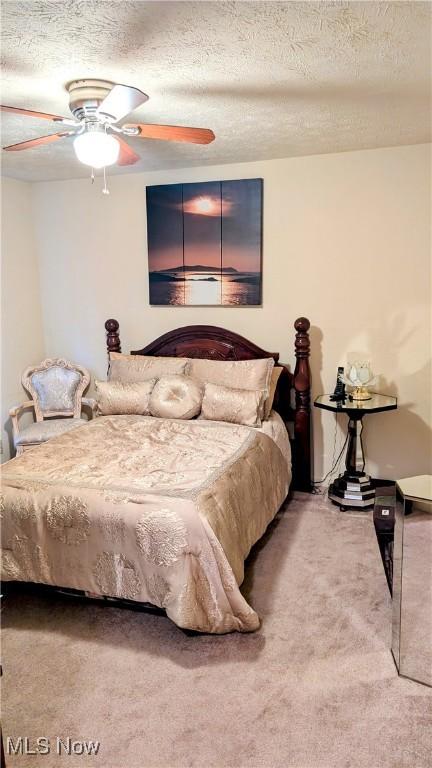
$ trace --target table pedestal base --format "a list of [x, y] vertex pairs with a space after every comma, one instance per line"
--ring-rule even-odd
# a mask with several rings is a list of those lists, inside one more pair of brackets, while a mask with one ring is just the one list
[[350, 507], [361, 508], [366, 508], [374, 505], [375, 497], [375, 490], [372, 484], [370, 475], [360, 472], [352, 472], [347, 470], [334, 481], [330, 484], [328, 495], [331, 500], [339, 505], [341, 509]]

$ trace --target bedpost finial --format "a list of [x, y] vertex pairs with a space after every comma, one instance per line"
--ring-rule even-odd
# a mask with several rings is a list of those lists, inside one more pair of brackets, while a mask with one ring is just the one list
[[301, 317], [297, 318], [294, 324], [296, 331], [301, 332], [308, 332], [310, 328], [310, 322], [308, 318], [304, 317]]
[[105, 323], [105, 329], [109, 332], [117, 332], [119, 329], [119, 324], [117, 320], [113, 319], [108, 319]]
[[108, 354], [111, 352], [121, 352], [121, 346], [119, 332], [119, 324], [117, 320], [113, 319], [108, 319], [105, 323], [105, 328], [107, 332], [107, 336], [106, 340], [107, 346], [107, 350]]
[[310, 321], [306, 317], [301, 317], [296, 319], [294, 326], [297, 332], [295, 339], [295, 353], [297, 358], [308, 358], [310, 354], [310, 341], [309, 337]]

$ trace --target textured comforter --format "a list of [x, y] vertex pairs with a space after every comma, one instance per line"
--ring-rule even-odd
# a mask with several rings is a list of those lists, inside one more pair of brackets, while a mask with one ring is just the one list
[[244, 576], [243, 563], [253, 544], [260, 538], [288, 492], [290, 472], [282, 452], [271, 438], [252, 428], [213, 422], [181, 421], [133, 416], [103, 416], [16, 458], [4, 465], [2, 484], [2, 579], [20, 580], [78, 589], [102, 595], [152, 603], [165, 609], [168, 616], [180, 627], [215, 633], [256, 630], [259, 618], [238, 590]]

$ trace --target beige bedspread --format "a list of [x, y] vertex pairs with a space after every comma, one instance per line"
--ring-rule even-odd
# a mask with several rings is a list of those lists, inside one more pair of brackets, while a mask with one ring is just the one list
[[227, 424], [192, 421], [181, 421], [135, 416], [105, 416], [58, 437], [4, 465], [2, 481], [2, 575], [5, 580], [32, 581], [156, 604], [179, 626], [207, 632], [251, 631], [259, 627], [259, 618], [240, 593], [244, 559], [276, 513], [289, 490], [290, 472], [281, 451], [270, 437], [252, 428]]

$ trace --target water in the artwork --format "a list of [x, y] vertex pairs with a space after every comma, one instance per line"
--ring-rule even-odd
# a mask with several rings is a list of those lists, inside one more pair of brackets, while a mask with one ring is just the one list
[[198, 272], [185, 270], [184, 272], [164, 270], [164, 271], [150, 273], [150, 303], [154, 305], [219, 305], [230, 306], [259, 305], [261, 301], [261, 285], [260, 272], [240, 272], [234, 271], [223, 274], [219, 272], [201, 270]]

